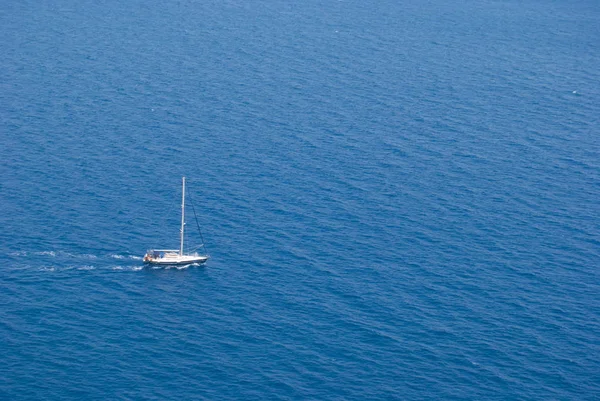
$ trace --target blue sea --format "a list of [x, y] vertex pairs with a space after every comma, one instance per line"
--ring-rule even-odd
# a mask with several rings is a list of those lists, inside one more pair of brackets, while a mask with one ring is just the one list
[[[0, 11], [0, 400], [596, 400], [600, 398], [600, 6], [597, 0], [429, 0], [425, 1], [285, 0], [99, 0], [3, 1]], [[181, 178], [185, 175], [210, 258], [205, 265], [181, 269], [144, 267], [141, 259], [148, 248], [179, 246]], [[188, 207], [187, 243], [199, 244], [192, 214]]]

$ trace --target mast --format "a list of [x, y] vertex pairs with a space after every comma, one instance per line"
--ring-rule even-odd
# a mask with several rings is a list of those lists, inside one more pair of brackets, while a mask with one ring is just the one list
[[181, 236], [180, 241], [180, 256], [183, 256], [184, 242], [184, 236], [185, 214], [185, 177], [182, 177], [182, 203], [181, 224], [181, 228], [180, 232]]

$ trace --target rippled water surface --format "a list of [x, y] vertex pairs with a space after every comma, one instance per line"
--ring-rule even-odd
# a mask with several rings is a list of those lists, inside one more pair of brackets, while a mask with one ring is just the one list
[[[596, 1], [328, 1], [82, 1], [60, 0], [52, 2], [9, 1], [0, 6], [0, 139], [0, 399], [312, 399], [316, 400], [419, 399], [530, 399], [593, 400], [600, 394], [600, 10]], [[140, 258], [148, 247], [178, 247], [180, 179], [186, 175], [211, 259], [204, 267], [144, 269]], [[190, 243], [198, 241], [189, 222]]]

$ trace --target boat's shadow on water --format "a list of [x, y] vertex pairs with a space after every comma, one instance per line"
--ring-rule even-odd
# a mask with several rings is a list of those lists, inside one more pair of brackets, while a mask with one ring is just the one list
[[154, 271], [166, 271], [170, 270], [175, 271], [183, 271], [187, 270], [191, 268], [198, 268], [203, 269], [207, 265], [204, 263], [191, 263], [193, 264], [181, 265], [143, 265], [137, 270]]

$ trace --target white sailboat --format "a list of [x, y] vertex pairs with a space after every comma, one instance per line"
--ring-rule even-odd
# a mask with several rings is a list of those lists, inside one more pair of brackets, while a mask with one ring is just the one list
[[197, 263], [198, 264], [206, 262], [210, 256], [206, 255], [202, 255], [197, 252], [188, 253], [184, 253], [184, 239], [185, 217], [185, 176], [182, 179], [182, 205], [180, 237], [180, 249], [153, 249], [147, 251], [143, 259], [144, 263], [154, 265], [185, 265]]

